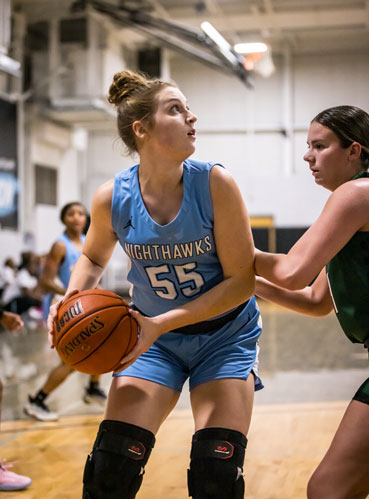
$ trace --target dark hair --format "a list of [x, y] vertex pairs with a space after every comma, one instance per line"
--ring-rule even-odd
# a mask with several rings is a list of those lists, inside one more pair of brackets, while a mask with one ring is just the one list
[[138, 152], [136, 137], [132, 128], [133, 121], [142, 121], [150, 128], [153, 123], [153, 116], [157, 108], [156, 95], [163, 89], [167, 87], [176, 87], [175, 83], [166, 82], [156, 78], [149, 78], [143, 73], [135, 72], [128, 70], [124, 70], [114, 75], [113, 81], [109, 89], [108, 101], [116, 106], [118, 115], [117, 120], [118, 133], [130, 153]]
[[81, 202], [77, 201], [75, 201], [73, 202], [67, 203], [67, 204], [63, 206], [60, 212], [60, 219], [62, 223], [64, 223], [64, 219], [68, 210], [73, 206], [78, 205], [76, 206], [81, 206], [85, 212], [85, 213], [87, 217], [87, 212], [84, 206]]
[[369, 114], [356, 106], [343, 105], [326, 109], [315, 116], [311, 122], [316, 122], [332, 130], [339, 140], [342, 147], [347, 148], [354, 142], [358, 142], [362, 148], [360, 159], [362, 164], [363, 170], [369, 169]]
[[28, 267], [34, 256], [37, 256], [31, 251], [25, 251], [21, 253], [21, 261], [18, 267], [18, 270]]

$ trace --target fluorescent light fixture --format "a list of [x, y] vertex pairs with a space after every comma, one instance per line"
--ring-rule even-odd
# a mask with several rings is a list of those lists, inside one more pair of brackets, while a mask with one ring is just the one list
[[233, 65], [239, 63], [237, 56], [232, 53], [233, 48], [227, 41], [209, 22], [205, 21], [206, 22], [201, 23], [201, 28], [205, 33], [218, 47], [222, 53], [225, 58]]
[[0, 71], [3, 71], [17, 77], [21, 77], [21, 66], [20, 62], [17, 61], [2, 53], [0, 53]]
[[258, 53], [265, 52], [269, 49], [265, 43], [258, 42], [254, 42], [256, 43], [239, 43], [234, 46], [234, 50], [238, 53], [243, 54]]

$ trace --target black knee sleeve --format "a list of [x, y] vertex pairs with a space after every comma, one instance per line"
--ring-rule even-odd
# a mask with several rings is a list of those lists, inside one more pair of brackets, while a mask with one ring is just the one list
[[155, 442], [155, 438], [152, 432], [131, 424], [110, 420], [104, 420], [101, 424], [91, 453], [88, 457], [86, 462], [83, 480], [84, 485], [83, 492], [83, 499], [134, 499], [141, 485], [145, 467]]
[[242, 499], [244, 495], [243, 464], [247, 442], [247, 438], [241, 432], [223, 428], [206, 428], [196, 432], [193, 437], [192, 444], [190, 468], [188, 471], [188, 484], [189, 496], [195, 499]]

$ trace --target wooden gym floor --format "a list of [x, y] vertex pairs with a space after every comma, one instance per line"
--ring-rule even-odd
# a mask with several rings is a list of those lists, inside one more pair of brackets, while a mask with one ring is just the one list
[[[333, 315], [323, 319], [307, 318], [261, 302], [264, 330], [261, 341], [260, 370], [266, 388], [255, 394], [255, 404], [245, 464], [246, 486], [246, 498], [251, 499], [303, 499], [309, 476], [326, 451], [349, 400], [361, 382], [368, 377], [368, 358], [361, 346], [350, 344], [341, 333]], [[51, 367], [57, 362], [54, 353], [47, 348], [45, 334], [37, 329], [15, 337], [4, 333], [0, 334], [0, 364], [5, 387], [3, 406], [3, 420], [0, 436], [0, 456], [10, 461], [18, 461], [13, 470], [31, 477], [34, 481], [28, 490], [20, 492], [0, 492], [0, 499], [76, 499], [81, 497], [81, 481], [85, 459], [91, 448], [102, 414], [102, 409], [86, 405], [80, 400], [87, 377], [75, 372], [50, 397], [50, 408], [61, 413], [59, 422], [43, 423], [28, 419], [21, 413], [28, 393], [33, 393], [42, 383]], [[147, 467], [143, 485], [137, 499], [183, 499], [187, 497], [186, 472], [193, 428], [188, 393], [185, 389], [176, 408], [161, 428], [154, 451]], [[102, 385], [108, 389], [111, 375], [104, 375]]]

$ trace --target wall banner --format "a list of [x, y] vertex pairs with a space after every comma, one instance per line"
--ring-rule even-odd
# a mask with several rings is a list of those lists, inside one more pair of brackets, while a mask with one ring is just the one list
[[18, 229], [18, 192], [19, 188], [18, 177], [17, 150], [17, 113], [16, 104], [8, 102], [0, 98], [0, 227], [5, 228]]

